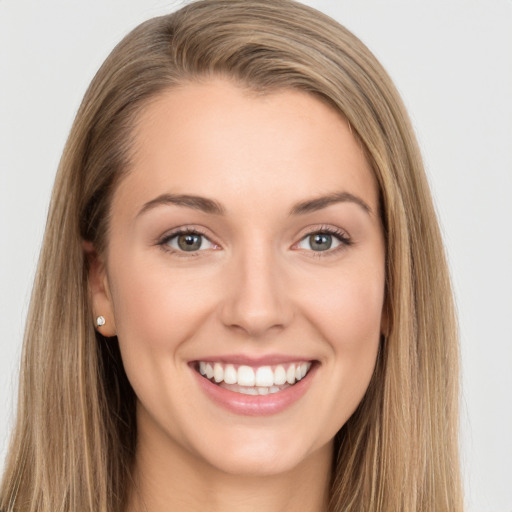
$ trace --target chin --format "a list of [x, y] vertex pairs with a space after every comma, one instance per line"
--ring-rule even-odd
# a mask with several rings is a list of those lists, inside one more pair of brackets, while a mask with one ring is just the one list
[[209, 465], [226, 474], [235, 476], [266, 477], [289, 473], [314, 458], [321, 452], [328, 450], [330, 456], [333, 444], [329, 442], [325, 445], [317, 449], [307, 448], [300, 438], [289, 434], [281, 437], [274, 436], [270, 439], [265, 439], [265, 434], [256, 432], [251, 435], [247, 433], [240, 432], [239, 439], [232, 439], [226, 443], [217, 442], [207, 452], [203, 452], [202, 457]]
[[296, 454], [292, 457], [282, 453], [274, 453], [256, 454], [252, 456], [234, 454], [227, 457], [211, 460], [211, 464], [218, 470], [228, 475], [244, 477], [267, 477], [274, 476], [291, 472], [296, 468], [301, 465], [304, 459]]

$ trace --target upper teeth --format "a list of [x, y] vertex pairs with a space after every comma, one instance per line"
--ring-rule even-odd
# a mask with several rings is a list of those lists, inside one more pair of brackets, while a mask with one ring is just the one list
[[225, 364], [218, 362], [206, 362], [200, 361], [199, 368], [200, 373], [209, 379], [213, 378], [216, 383], [224, 382], [227, 384], [237, 384], [241, 386], [247, 386], [270, 387], [275, 385], [279, 386], [287, 383], [291, 385], [300, 380], [305, 376], [311, 366], [311, 362], [293, 363], [285, 365], [253, 367], [244, 365], [236, 366], [232, 364]]

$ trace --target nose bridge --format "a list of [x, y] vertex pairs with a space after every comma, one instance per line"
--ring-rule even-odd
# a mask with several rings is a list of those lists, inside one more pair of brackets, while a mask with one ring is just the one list
[[222, 310], [222, 322], [227, 326], [241, 329], [251, 336], [261, 336], [271, 328], [284, 328], [289, 322], [292, 315], [292, 309], [284, 287], [284, 275], [280, 268], [279, 255], [271, 241], [254, 236], [251, 241], [234, 251], [230, 272], [231, 276]]

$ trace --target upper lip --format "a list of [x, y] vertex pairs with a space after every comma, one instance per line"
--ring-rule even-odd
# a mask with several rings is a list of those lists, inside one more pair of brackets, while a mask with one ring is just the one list
[[201, 361], [204, 362], [216, 362], [228, 364], [243, 365], [254, 367], [275, 365], [279, 364], [299, 362], [314, 362], [313, 358], [293, 355], [275, 354], [271, 354], [255, 357], [242, 354], [230, 354], [228, 355], [221, 355], [202, 357], [190, 361], [191, 364]]

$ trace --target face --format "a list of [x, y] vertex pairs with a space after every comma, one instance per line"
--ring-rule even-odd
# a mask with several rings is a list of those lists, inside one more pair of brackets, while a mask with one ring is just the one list
[[201, 84], [190, 84], [164, 93], [145, 108], [136, 127], [133, 165], [115, 192], [111, 207], [111, 233], [103, 263], [92, 271], [94, 314], [106, 316], [106, 325], [99, 328], [106, 336], [117, 334], [126, 371], [137, 397], [139, 445], [152, 444], [165, 456], [178, 457], [185, 453], [198, 462], [228, 473], [273, 474], [286, 471], [332, 449], [332, 439], [362, 400], [374, 370], [381, 331], [384, 290], [384, 245], [375, 179], [359, 146], [342, 117], [318, 99], [293, 89], [259, 96], [230, 83], [219, 80]]

